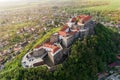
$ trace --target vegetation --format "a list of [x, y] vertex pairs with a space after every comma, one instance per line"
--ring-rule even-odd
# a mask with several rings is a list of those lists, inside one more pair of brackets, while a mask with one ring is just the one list
[[[112, 62], [115, 61], [116, 57], [115, 57], [117, 53], [118, 49], [120, 49], [120, 41], [117, 39], [120, 39], [120, 35], [116, 33], [115, 33], [108, 29], [103, 26], [104, 25], [98, 24], [96, 28], [95, 27], [95, 32], [96, 34], [94, 36], [85, 38], [83, 41], [81, 41], [77, 40], [73, 45], [72, 47], [72, 51], [68, 62], [67, 61], [65, 70], [68, 70], [64, 72], [70, 71], [69, 72], [68, 74], [71, 74], [75, 76], [69, 76], [71, 80], [98, 80], [96, 79], [97, 77], [97, 73], [106, 71], [108, 67], [107, 65]], [[70, 66], [67, 66], [68, 65]], [[74, 79], [71, 79], [72, 78]]]
[[[96, 24], [98, 25], [95, 28], [95, 35], [91, 36], [90, 36], [86, 38], [82, 41], [78, 40], [77, 39], [73, 45], [72, 44], [71, 54], [67, 60], [62, 64], [58, 65], [58, 69], [53, 72], [48, 71], [46, 67], [42, 66], [44, 67], [33, 68], [29, 69], [25, 69], [20, 66], [20, 60], [25, 53], [30, 48], [30, 44], [28, 48], [27, 46], [26, 48], [19, 56], [6, 66], [6, 68], [1, 74], [0, 79], [7, 80], [37, 80], [35, 79], [40, 80], [77, 80], [96, 80], [98, 71], [99, 72], [102, 72], [106, 70], [107, 68], [107, 64], [108, 64], [114, 61], [115, 59], [116, 53], [117, 55], [117, 50], [120, 49], [120, 43], [119, 38], [120, 40], [120, 35], [107, 28], [100, 24]], [[37, 41], [40, 42], [42, 41]]]
[[22, 57], [30, 50], [34, 48], [36, 46], [40, 44], [44, 41], [48, 39], [50, 36], [51, 35], [56, 32], [60, 30], [60, 27], [56, 28], [54, 28], [50, 30], [45, 34], [43, 34], [39, 35], [39, 36], [38, 40], [32, 42], [25, 47], [18, 56], [9, 62], [8, 61], [5, 65], [5, 68], [0, 74], [3, 74], [7, 72], [11, 72], [12, 70], [16, 70], [16, 68], [22, 67], [21, 64]]

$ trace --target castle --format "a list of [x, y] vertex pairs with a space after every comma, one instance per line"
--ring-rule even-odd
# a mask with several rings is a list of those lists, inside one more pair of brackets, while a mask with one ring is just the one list
[[54, 65], [59, 64], [61, 59], [63, 58], [63, 54], [65, 53], [64, 50], [65, 48], [69, 48], [71, 46], [75, 39], [80, 38], [82, 39], [83, 38], [86, 36], [93, 34], [94, 34], [94, 29], [95, 23], [96, 22], [92, 21], [92, 17], [88, 15], [81, 15], [73, 17], [72, 17], [61, 30], [56, 33], [52, 34], [49, 41], [47, 41], [41, 45], [40, 46], [36, 46], [35, 50], [34, 48], [31, 52], [29, 52], [23, 57], [22, 62], [23, 67], [33, 67], [41, 65], [45, 64], [44, 63], [44, 57], [48, 56], [50, 60]]

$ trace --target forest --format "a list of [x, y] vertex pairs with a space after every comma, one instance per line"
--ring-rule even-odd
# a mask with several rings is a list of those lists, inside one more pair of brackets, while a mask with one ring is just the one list
[[95, 28], [95, 34], [91, 36], [86, 37], [82, 40], [78, 40], [78, 38], [74, 43], [71, 48], [71, 53], [67, 60], [63, 62], [64, 63], [58, 65], [56, 70], [54, 71], [50, 71], [44, 66], [43, 66], [36, 68], [25, 69], [21, 67], [17, 67], [14, 69], [10, 71], [2, 73], [0, 77], [1, 80], [96, 80], [97, 78], [97, 73], [104, 72], [104, 71], [108, 71], [108, 64], [115, 61], [116, 59], [116, 54], [118, 54], [118, 50], [120, 49], [120, 35], [117, 33], [99, 23], [98, 23]]

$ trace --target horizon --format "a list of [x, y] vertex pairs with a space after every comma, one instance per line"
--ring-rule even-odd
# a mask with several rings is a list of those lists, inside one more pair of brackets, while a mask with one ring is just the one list
[[[29, 3], [34, 3], [34, 2], [37, 2], [37, 3], [43, 3], [43, 2], [47, 2], [50, 1], [50, 0], [44, 0], [44, 1], [41, 1], [41, 0], [0, 0], [0, 10], [4, 10], [4, 9], [10, 9], [10, 8], [14, 8], [15, 7], [16, 8], [16, 7], [20, 7], [20, 6], [22, 7], [23, 6], [26, 5], [27, 6]], [[52, 0], [51, 0], [52, 1]]]
[[41, 0], [43, 1], [39, 0], [0, 0], [0, 11], [14, 9], [15, 7], [15, 9], [23, 7], [34, 6], [35, 4], [34, 3], [40, 4], [44, 4], [54, 2], [58, 2], [67, 1], [69, 0], [56, 0], [58, 1], [54, 0], [43, 0], [45, 1]]

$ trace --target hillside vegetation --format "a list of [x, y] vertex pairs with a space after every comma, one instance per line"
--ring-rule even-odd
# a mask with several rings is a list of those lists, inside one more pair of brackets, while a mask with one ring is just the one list
[[[0, 72], [0, 76], [1, 74], [5, 74], [9, 72], [11, 73], [12, 71], [16, 71], [18, 69], [22, 67], [21, 64], [22, 57], [30, 50], [37, 46], [38, 45], [39, 45], [46, 40], [54, 33], [60, 30], [62, 28], [58, 27], [60, 28], [54, 28], [50, 30], [46, 31], [48, 32], [40, 35], [39, 34], [39, 38], [35, 41], [32, 42], [25, 47], [18, 56], [15, 57], [17, 58], [15, 58], [9, 62], [8, 61], [5, 65], [5, 69]], [[42, 39], [41, 40], [41, 38], [42, 38]]]
[[97, 24], [96, 28], [95, 26], [95, 35], [87, 37], [83, 40], [82, 41], [78, 40], [76, 40], [72, 46], [71, 53], [71, 54], [67, 60], [62, 64], [58, 65], [58, 66], [57, 70], [53, 72], [49, 72], [45, 66], [36, 68], [25, 69], [19, 66], [12, 70], [7, 72], [2, 73], [0, 77], [0, 79], [5, 80], [37, 80], [35, 79], [40, 80], [96, 80], [97, 78], [97, 74], [98, 72], [102, 72], [106, 70], [108, 66], [106, 65], [108, 64], [114, 61], [115, 61], [116, 58], [115, 57], [117, 53], [118, 49], [120, 49], [120, 35], [107, 28], [100, 24]]

